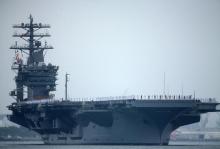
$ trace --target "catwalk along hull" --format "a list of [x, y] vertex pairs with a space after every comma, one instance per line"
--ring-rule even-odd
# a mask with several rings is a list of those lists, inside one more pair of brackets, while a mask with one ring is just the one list
[[202, 103], [198, 100], [137, 100], [130, 99], [126, 100], [122, 100], [75, 102], [66, 101], [58, 102], [58, 101], [39, 103], [22, 103], [10, 107], [13, 112], [13, 116], [10, 116], [10, 120], [33, 130], [41, 134], [43, 139], [46, 144], [132, 144], [167, 145], [169, 142], [171, 132], [181, 126], [197, 122], [199, 122], [201, 113], [216, 111], [216, 103]]

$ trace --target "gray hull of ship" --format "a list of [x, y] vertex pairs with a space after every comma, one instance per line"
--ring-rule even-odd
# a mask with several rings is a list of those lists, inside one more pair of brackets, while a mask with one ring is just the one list
[[[85, 125], [79, 125], [73, 129], [72, 133], [51, 134], [47, 134], [43, 135], [44, 142], [47, 144], [136, 144], [159, 145], [167, 145], [169, 141], [171, 132], [180, 126], [191, 123], [197, 122], [200, 120], [200, 116], [196, 114], [197, 115], [189, 116], [184, 121], [181, 117], [179, 120], [173, 121], [173, 117], [178, 117], [178, 114], [182, 112], [182, 110], [176, 110], [175, 112], [171, 112], [163, 109], [162, 111], [158, 110], [154, 111], [150, 110], [146, 110], [136, 111], [138, 109], [130, 109], [130, 111], [121, 111], [113, 112], [110, 114], [106, 114], [107, 119], [113, 119], [112, 126], [103, 126], [96, 122], [91, 120]], [[105, 121], [101, 116], [100, 119], [101, 121]], [[86, 118], [89, 119], [89, 114], [88, 114]], [[101, 111], [97, 111], [97, 115]], [[110, 116], [112, 113], [112, 117]]]
[[177, 101], [171, 100], [125, 100], [123, 101], [90, 102], [86, 103], [82, 102], [78, 103], [67, 102], [63, 102], [40, 104], [29, 104], [13, 106], [14, 113], [8, 118], [14, 122], [20, 124], [41, 134], [43, 141], [47, 144], [138, 144], [161, 145], [167, 145], [169, 142], [171, 132], [181, 126], [201, 121], [200, 120], [200, 114], [207, 112], [215, 112], [217, 103], [201, 103], [200, 101], [190, 100], [181, 100]]

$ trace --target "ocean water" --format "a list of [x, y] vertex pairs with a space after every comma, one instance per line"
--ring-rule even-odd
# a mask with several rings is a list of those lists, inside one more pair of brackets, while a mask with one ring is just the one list
[[171, 145], [165, 146], [148, 146], [142, 145], [138, 146], [134, 145], [135, 146], [130, 145], [126, 146], [128, 145], [49, 145], [39, 144], [36, 142], [0, 142], [0, 149], [220, 149], [220, 142], [179, 142], [171, 143]]

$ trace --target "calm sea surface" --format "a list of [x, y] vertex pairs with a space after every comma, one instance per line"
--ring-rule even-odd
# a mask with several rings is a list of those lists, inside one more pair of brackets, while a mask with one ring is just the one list
[[121, 145], [49, 145], [37, 144], [40, 142], [0, 142], [0, 149], [220, 149], [220, 142], [174, 142], [170, 144], [172, 145], [166, 146], [134, 146], [128, 145], [130, 146], [123, 145], [119, 146]]

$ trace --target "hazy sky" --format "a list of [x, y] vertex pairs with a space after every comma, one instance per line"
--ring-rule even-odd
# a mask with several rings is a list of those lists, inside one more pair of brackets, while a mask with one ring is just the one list
[[173, 94], [181, 94], [181, 86], [183, 86], [183, 93], [189, 95], [195, 91], [197, 97], [214, 97], [220, 100], [220, 0], [58, 0], [0, 0], [0, 48], [1, 52], [0, 63], [0, 113], [7, 113], [6, 106], [15, 100], [8, 96], [8, 92], [16, 87], [13, 78], [16, 74], [10, 70], [14, 54], [14, 51], [8, 48], [16, 41], [22, 41], [11, 37], [14, 32], [12, 24], [27, 22], [29, 14], [32, 14], [35, 22], [49, 23], [52, 27], [50, 30], [52, 37], [47, 40], [49, 44], [53, 45], [55, 49], [48, 51], [46, 61], [60, 66], [56, 96], [58, 98], [64, 97], [64, 76], [67, 71], [70, 75], [69, 90], [69, 97], [85, 97], [108, 96], [116, 96], [138, 94], [162, 94], [163, 90], [163, 79], [164, 71], [166, 74], [166, 93]]

